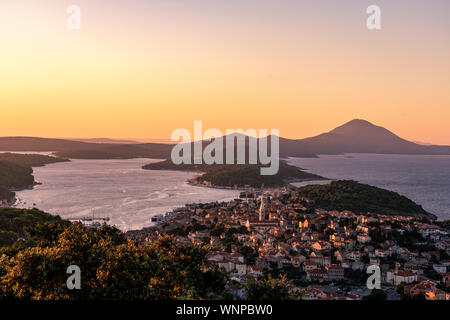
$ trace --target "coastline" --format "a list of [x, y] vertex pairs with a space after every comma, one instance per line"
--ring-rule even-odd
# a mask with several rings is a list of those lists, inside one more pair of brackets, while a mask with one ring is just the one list
[[33, 190], [35, 186], [43, 184], [39, 182], [34, 182], [33, 184], [20, 188], [15, 188], [7, 189], [11, 192], [15, 194], [14, 195], [12, 198], [8, 199], [0, 199], [0, 203], [3, 202], [4, 204], [3, 206], [15, 208], [17, 203], [19, 200], [17, 197], [16, 191], [17, 192], [27, 190]]
[[[212, 189], [223, 190], [229, 190], [244, 191], [247, 189], [244, 187], [239, 187], [235, 188], [231, 187], [214, 185], [206, 185], [202, 183], [196, 183], [195, 180], [197, 177], [202, 175], [202, 171], [186, 171], [182, 170], [180, 171], [195, 173], [195, 177], [183, 181], [190, 186], [205, 187]], [[307, 183], [316, 184], [315, 182], [322, 181], [320, 182], [328, 183], [329, 179], [323, 177], [320, 179], [289, 179], [284, 186], [285, 187], [293, 186], [294, 187], [299, 187], [294, 185], [296, 183]], [[232, 201], [232, 199], [228, 200], [225, 200], [221, 198], [216, 198], [216, 200], [201, 201], [198, 203], [207, 203], [216, 201], [220, 202], [227, 201]], [[155, 215], [164, 214], [164, 211], [159, 211], [148, 216], [148, 221]], [[21, 190], [29, 189], [33, 189], [37, 185], [42, 184], [37, 182]], [[150, 226], [144, 227], [133, 228], [133, 230], [141, 230], [145, 228], [152, 227]], [[172, 209], [178, 209], [183, 208], [183, 203], [180, 203], [180, 206], [174, 207]], [[181, 170], [160, 170], [163, 171], [171, 171], [175, 172]], [[265, 189], [272, 189], [278, 187], [268, 187]], [[260, 189], [258, 188], [252, 188], [255, 189]], [[167, 210], [172, 210], [171, 208]], [[238, 198], [238, 196], [235, 197]]]

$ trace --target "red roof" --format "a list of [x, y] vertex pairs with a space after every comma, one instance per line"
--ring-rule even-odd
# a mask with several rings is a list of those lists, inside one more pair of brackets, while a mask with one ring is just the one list
[[410, 277], [415, 275], [412, 271], [406, 270], [408, 271], [400, 271], [395, 275], [405, 277]]

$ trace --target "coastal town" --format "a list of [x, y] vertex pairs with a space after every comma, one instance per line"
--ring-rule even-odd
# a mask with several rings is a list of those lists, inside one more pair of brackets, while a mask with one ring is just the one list
[[295, 187], [287, 186], [282, 188], [260, 189], [248, 188], [240, 194], [240, 198], [232, 201], [201, 204], [188, 204], [169, 213], [153, 217], [154, 226], [140, 230], [127, 232], [127, 237], [140, 242], [153, 242], [163, 235], [170, 234], [178, 243], [194, 243], [208, 249], [207, 260], [212, 264], [216, 264], [227, 272], [229, 277], [228, 288], [236, 299], [245, 299], [244, 282], [250, 278], [257, 280], [268, 276], [281, 276], [287, 279], [288, 288], [291, 295], [303, 300], [361, 300], [375, 293], [367, 287], [368, 267], [375, 265], [380, 268], [381, 293], [389, 300], [411, 299], [450, 300], [450, 239], [448, 229], [425, 217], [398, 215], [385, 215], [375, 212], [365, 213], [322, 209], [311, 200], [298, 194]]

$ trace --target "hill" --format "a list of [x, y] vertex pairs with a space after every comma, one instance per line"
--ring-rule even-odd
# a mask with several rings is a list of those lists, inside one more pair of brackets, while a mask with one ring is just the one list
[[89, 142], [85, 142], [60, 139], [53, 139], [29, 137], [0, 137], [0, 151], [43, 152], [54, 152], [58, 157], [77, 159], [120, 159], [143, 158], [155, 158], [166, 159], [170, 157], [170, 153], [173, 145], [169, 144], [147, 143], [140, 143], [132, 144], [127, 142], [122, 144], [115, 141], [111, 143], [102, 143], [96, 140]]
[[69, 160], [49, 156], [32, 154], [24, 154], [0, 153], [0, 202], [5, 201], [8, 203], [13, 201], [15, 194], [12, 190], [17, 190], [29, 188], [35, 184], [35, 180], [32, 174], [33, 172], [32, 167], [44, 166], [44, 165], [58, 162], [69, 161]]
[[32, 175], [33, 171], [31, 167], [23, 166], [7, 161], [0, 161], [0, 186], [10, 189], [16, 189], [25, 188], [30, 186], [34, 184], [34, 178]]
[[57, 151], [55, 154], [60, 157], [78, 159], [122, 159], [145, 158], [166, 159], [170, 158], [170, 155], [173, 145], [165, 144], [148, 143], [142, 144], [111, 144], [93, 143], [81, 149], [76, 149]]
[[0, 153], [0, 161], [7, 161], [13, 163], [17, 165], [28, 167], [40, 167], [48, 164], [71, 161], [67, 159], [50, 156], [35, 154], [28, 154], [6, 153]]
[[50, 152], [68, 150], [76, 150], [89, 148], [90, 146], [94, 147], [98, 144], [84, 142], [60, 139], [53, 139], [33, 137], [0, 137], [0, 151], [16, 151], [25, 152], [29, 151], [40, 152]]
[[0, 204], [5, 200], [8, 204], [14, 200], [15, 194], [12, 190], [24, 189], [32, 186], [35, 182], [34, 178], [32, 174], [33, 171], [31, 167], [22, 166], [12, 163], [8, 161], [0, 161]]
[[351, 180], [347, 181], [334, 181], [326, 185], [310, 185], [296, 189], [299, 195], [313, 200], [317, 206], [327, 210], [349, 210], [358, 213], [373, 213], [389, 215], [414, 216], [426, 217], [435, 220], [435, 216], [425, 211], [422, 207], [411, 200], [395, 192], [356, 182]]
[[423, 145], [411, 142], [401, 138], [385, 128], [375, 125], [367, 121], [358, 119], [353, 120], [326, 133], [321, 134], [317, 136], [304, 139], [284, 141], [284, 153], [290, 156], [299, 156], [317, 154], [369, 153], [392, 154], [416, 154], [439, 155], [450, 155], [450, 146]]
[[69, 139], [69, 140], [85, 142], [90, 143], [98, 143], [117, 144], [139, 144], [139, 142], [132, 140], [122, 140], [106, 138], [89, 138], [85, 139], [81, 138], [72, 138], [74, 139]]

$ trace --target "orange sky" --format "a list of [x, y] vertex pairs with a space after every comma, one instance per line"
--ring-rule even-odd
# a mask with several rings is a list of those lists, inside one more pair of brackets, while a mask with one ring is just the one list
[[[449, 2], [437, 0], [432, 3], [421, 1], [377, 1], [382, 8], [383, 30], [370, 32], [365, 25], [365, 9], [374, 1], [321, 1], [217, 0], [141, 1], [137, 2], [90, 0], [65, 1], [47, 0], [1, 0], [0, 7], [0, 136], [21, 135], [53, 137], [168, 138], [175, 128], [192, 129], [194, 120], [203, 120], [203, 128], [278, 128], [282, 137], [299, 138], [319, 134], [354, 118], [361, 118], [382, 126], [409, 140], [450, 145], [450, 41]], [[66, 7], [73, 2], [82, 9], [82, 28], [78, 31], [66, 30]]]

